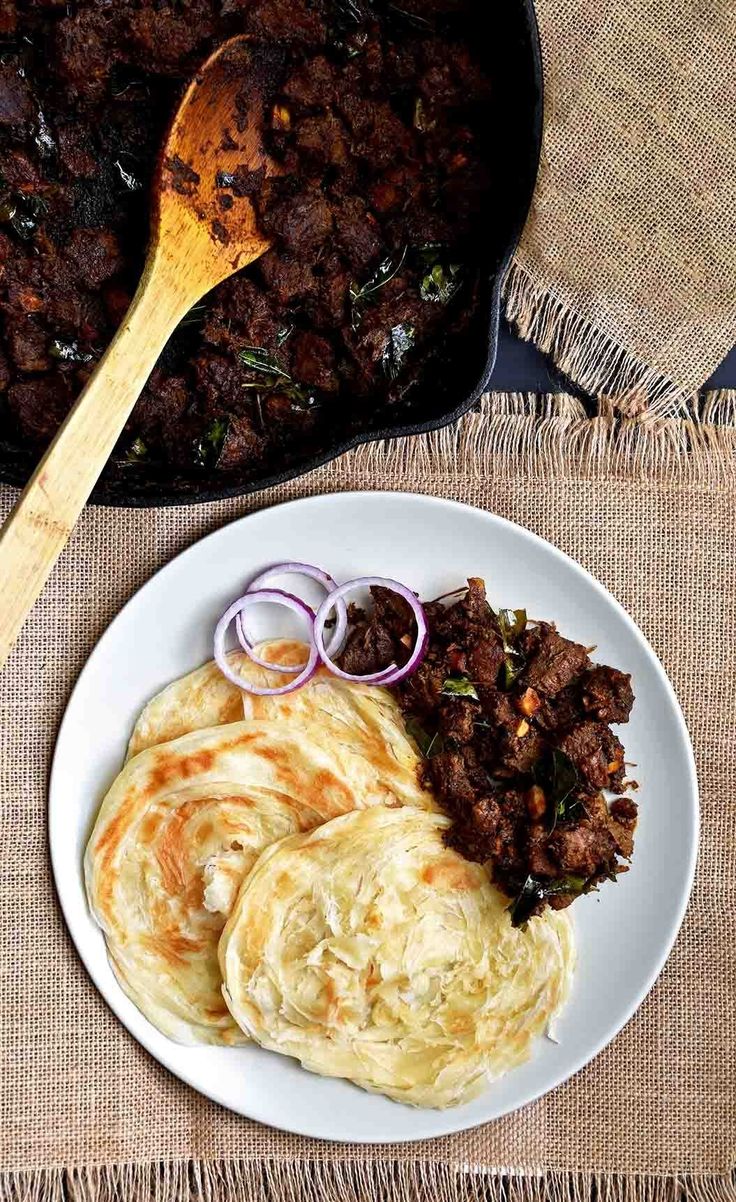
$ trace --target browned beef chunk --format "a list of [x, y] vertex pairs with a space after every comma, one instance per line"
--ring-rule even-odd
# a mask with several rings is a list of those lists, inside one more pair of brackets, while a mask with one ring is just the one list
[[54, 65], [62, 80], [69, 85], [73, 92], [86, 99], [93, 100], [101, 97], [113, 66], [120, 57], [116, 42], [116, 36], [119, 30], [119, 19], [113, 11], [93, 13], [87, 11], [68, 16], [59, 21], [55, 28]]
[[119, 244], [115, 235], [109, 231], [98, 229], [76, 229], [71, 237], [66, 250], [68, 262], [75, 269], [78, 279], [88, 288], [95, 289], [115, 275], [121, 268], [123, 260]]
[[451, 805], [464, 807], [472, 805], [477, 797], [478, 791], [473, 778], [474, 772], [461, 751], [446, 750], [432, 758], [429, 762], [428, 769], [431, 780], [441, 796], [448, 799]]
[[338, 117], [332, 114], [306, 116], [297, 123], [294, 133], [294, 145], [301, 159], [309, 170], [324, 170], [329, 167], [338, 168], [346, 168], [349, 157], [349, 134]]
[[559, 747], [574, 763], [584, 785], [592, 791], [612, 787], [623, 766], [623, 748], [604, 724], [583, 720], [566, 733], [559, 741]]
[[282, 0], [237, 0], [237, 4], [231, 6], [243, 9], [246, 15], [246, 27], [248, 32], [262, 38], [300, 42], [319, 45], [324, 43], [326, 36], [326, 27], [315, 6], [311, 5], [308, 0], [291, 0], [285, 5]]
[[9, 364], [4, 352], [0, 346], [0, 393], [4, 393], [7, 389], [11, 378]]
[[576, 684], [560, 691], [553, 697], [546, 697], [542, 699], [542, 703], [534, 716], [535, 724], [548, 731], [554, 731], [569, 727], [575, 723], [581, 716], [580, 691]]
[[26, 373], [40, 373], [48, 370], [51, 365], [48, 353], [49, 337], [32, 316], [8, 324], [6, 336], [11, 359], [18, 369]]
[[30, 125], [35, 111], [33, 95], [28, 83], [12, 60], [5, 64], [0, 63], [0, 125], [22, 130]]
[[466, 744], [471, 742], [475, 733], [475, 719], [479, 712], [477, 704], [471, 701], [460, 698], [447, 697], [442, 700], [440, 711], [440, 731], [445, 740], [450, 740], [457, 744]]
[[16, 0], [0, 0], [0, 35], [5, 36], [15, 33], [17, 25], [17, 9]]
[[259, 261], [259, 268], [265, 284], [279, 305], [287, 307], [310, 296], [316, 296], [319, 288], [319, 282], [316, 278], [309, 263], [296, 257], [269, 251]]
[[197, 384], [199, 390], [209, 403], [212, 412], [220, 413], [225, 409], [232, 413], [245, 412], [249, 404], [248, 391], [242, 388], [248, 373], [234, 360], [227, 356], [204, 352], [196, 361], [194, 365]]
[[[531, 727], [524, 736], [518, 736], [512, 733], [502, 737], [498, 751], [497, 763], [500, 770], [505, 774], [512, 775], [521, 774], [525, 775], [531, 773], [535, 765], [544, 751], [545, 743], [542, 735]], [[516, 720], [516, 727], [518, 730], [521, 721], [517, 713]]]
[[372, 585], [371, 592], [374, 604], [374, 613], [376, 620], [390, 629], [394, 638], [398, 640], [407, 639], [408, 632], [415, 629], [413, 614], [411, 607], [405, 599], [391, 589]]
[[190, 390], [185, 379], [181, 377], [167, 377], [158, 368], [153, 374], [142, 394], [137, 415], [144, 440], [159, 437], [166, 428], [176, 426], [180, 421], [190, 402]]
[[628, 827], [631, 831], [635, 828], [638, 817], [638, 806], [634, 801], [626, 797], [621, 797], [614, 799], [611, 805], [611, 813], [617, 822], [622, 825]]
[[267, 234], [278, 239], [290, 252], [308, 257], [329, 237], [333, 228], [333, 215], [327, 200], [319, 188], [305, 186], [297, 195], [286, 194], [265, 211], [259, 205], [259, 212], [262, 226]]
[[340, 665], [344, 671], [352, 674], [363, 675], [388, 667], [393, 661], [394, 653], [394, 641], [386, 627], [380, 624], [369, 623], [362, 627], [354, 627], [348, 638], [346, 645], [340, 657]]
[[470, 808], [467, 815], [448, 832], [447, 841], [450, 846], [457, 847], [466, 858], [476, 862], [483, 863], [489, 859], [496, 844], [499, 825], [501, 821], [501, 812], [497, 801], [492, 797], [480, 797]]
[[522, 648], [528, 657], [522, 678], [524, 683], [547, 696], [554, 696], [573, 682], [585, 669], [589, 662], [586, 648], [561, 636], [552, 625], [541, 623], [538, 627], [522, 636]]
[[274, 303], [271, 297], [245, 276], [241, 274], [226, 282], [218, 291], [218, 302], [210, 311], [212, 316], [228, 327], [233, 335], [233, 343], [241, 346], [246, 344], [273, 350], [280, 331], [285, 328], [284, 314]]
[[342, 200], [335, 211], [335, 221], [337, 242], [347, 258], [360, 270], [364, 270], [380, 253], [382, 246], [381, 236], [377, 221], [367, 208], [364, 202], [357, 197], [350, 196]]
[[218, 462], [218, 466], [225, 470], [232, 470], [257, 461], [262, 457], [265, 447], [264, 440], [257, 433], [250, 418], [244, 415], [238, 415], [230, 417], [220, 456]]
[[582, 687], [582, 698], [585, 709], [599, 721], [607, 723], [627, 723], [635, 698], [631, 686], [631, 676], [609, 667], [601, 665], [596, 667], [585, 676]]
[[590, 826], [583, 823], [574, 827], [560, 826], [555, 830], [549, 841], [550, 851], [564, 872], [585, 877], [590, 877], [610, 865], [614, 859], [616, 851], [615, 839], [605, 826]]
[[440, 699], [442, 686], [445, 676], [444, 667], [426, 659], [413, 674], [400, 685], [402, 702], [408, 712], [416, 714], [421, 718], [432, 714]]
[[307, 332], [296, 332], [291, 339], [292, 372], [295, 379], [301, 384], [311, 386], [327, 392], [336, 392], [339, 383], [335, 368], [335, 358], [333, 346], [328, 340], [316, 334]]
[[331, 103], [338, 83], [338, 79], [333, 68], [324, 56], [318, 55], [309, 62], [294, 69], [283, 85], [283, 93], [290, 102], [298, 106], [310, 107], [325, 106]]
[[15, 419], [33, 441], [42, 445], [50, 441], [67, 412], [71, 402], [71, 395], [66, 381], [61, 377], [46, 376], [36, 379], [15, 383], [8, 389], [8, 401], [10, 410]]
[[59, 162], [62, 171], [72, 178], [92, 178], [99, 170], [99, 164], [94, 152], [94, 145], [88, 130], [76, 123], [72, 122], [61, 125], [56, 131], [59, 149]]
[[495, 635], [490, 631], [488, 636], [481, 637], [470, 649], [468, 657], [468, 667], [472, 680], [481, 685], [496, 686], [500, 670], [504, 662], [504, 652], [499, 637]]
[[185, 63], [190, 62], [194, 67], [195, 59], [201, 57], [204, 41], [210, 32], [211, 24], [206, 18], [190, 8], [185, 12], [158, 11], [151, 7], [144, 7], [139, 10], [125, 13], [125, 31], [132, 42], [134, 54], [146, 56], [154, 71], [164, 74], [180, 74]]
[[2, 176], [7, 186], [14, 190], [28, 194], [34, 193], [39, 187], [41, 180], [37, 166], [24, 151], [13, 150], [8, 152], [3, 162]]

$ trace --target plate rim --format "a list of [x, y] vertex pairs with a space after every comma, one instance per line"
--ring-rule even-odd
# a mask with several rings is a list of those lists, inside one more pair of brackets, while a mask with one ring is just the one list
[[[676, 690], [649, 640], [619, 600], [591, 572], [555, 544], [517, 522], [474, 505], [431, 494], [385, 489], [336, 491], [285, 500], [240, 515], [195, 540], [161, 565], [120, 607], [92, 647], [66, 699], [63, 716], [58, 727], [48, 775], [46, 837], [55, 893], [74, 952], [104, 1003], [139, 1046], [163, 1068], [192, 1089], [236, 1115], [280, 1131], [336, 1144], [387, 1145], [411, 1144], [478, 1128], [526, 1108], [572, 1079], [599, 1056], [632, 1020], [660, 977], [675, 944], [691, 898], [698, 858], [700, 830], [700, 795], [693, 746]], [[58, 849], [52, 834], [57, 826], [52, 803], [61, 745], [72, 706], [89, 665], [122, 614], [172, 566], [197, 547], [252, 519], [281, 509], [318, 506], [326, 501], [355, 500], [368, 504], [396, 498], [469, 513], [506, 528], [546, 550], [582, 576], [607, 603], [613, 605], [645, 655], [666, 694], [679, 731], [687, 765], [687, 792], [691, 800], [687, 833], [690, 843], [684, 887], [666, 925], [667, 933], [653, 967], [626, 1009], [627, 1013], [620, 1023], [599, 1043], [594, 1053], [576, 1058], [571, 1067], [553, 1075], [545, 1086], [532, 1090], [521, 1102], [506, 1106], [491, 1118], [451, 1121], [437, 1134], [382, 1135], [363, 1138], [348, 1134], [325, 1135], [307, 1122], [282, 1126], [250, 1107], [248, 1113], [232, 1106], [214, 1086], [205, 1088], [179, 1067], [173, 1068], [168, 1056], [164, 1061], [130, 1025], [104, 990], [93, 962], [79, 948], [60, 883]], [[82, 864], [75, 866], [84, 890]], [[453, 1109], [433, 1112], [451, 1117]]]

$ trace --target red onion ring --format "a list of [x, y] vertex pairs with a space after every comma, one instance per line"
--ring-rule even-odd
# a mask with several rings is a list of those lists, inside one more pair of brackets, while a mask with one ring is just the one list
[[[308, 682], [315, 673], [319, 664], [319, 659], [311, 632], [314, 613], [302, 600], [295, 596], [276, 589], [264, 589], [254, 592], [248, 592], [230, 605], [218, 622], [214, 636], [214, 659], [225, 677], [245, 692], [260, 696], [276, 696], [292, 692]], [[279, 669], [283, 671], [297, 671], [298, 675], [290, 682], [280, 687], [271, 688], [259, 686], [245, 680], [230, 668], [225, 647], [225, 640], [230, 623], [251, 606], [267, 602], [279, 604], [306, 618], [310, 626], [310, 643], [308, 660], [300, 669]]]
[[[423, 660], [427, 650], [429, 639], [427, 623], [423, 608], [414, 593], [401, 583], [387, 578], [375, 577], [363, 577], [344, 583], [328, 595], [318, 610], [314, 622], [314, 641], [319, 658], [326, 667], [341, 679], [355, 683], [389, 685], [397, 683], [413, 672]], [[405, 665], [398, 667], [395, 663], [376, 673], [361, 675], [346, 673], [334, 663], [325, 644], [325, 624], [336, 605], [347, 593], [357, 588], [369, 588], [374, 586], [383, 587], [400, 595], [411, 606], [417, 625], [417, 639], [413, 650]]]
[[[266, 569], [251, 580], [246, 589], [246, 594], [262, 589], [271, 580], [279, 575], [294, 574], [306, 576], [320, 583], [329, 595], [337, 588], [336, 582], [330, 575], [315, 565], [299, 562], [286, 562], [275, 564]], [[246, 631], [242, 611], [236, 615], [236, 631], [241, 647], [256, 664], [273, 671], [284, 673], [298, 670], [307, 664], [298, 665], [293, 667], [274, 663], [261, 657], [255, 652], [253, 644]], [[341, 649], [348, 627], [347, 608], [344, 602], [340, 599], [336, 606], [337, 621], [327, 646], [328, 654], [334, 655]], [[313, 619], [315, 612], [307, 606]]]

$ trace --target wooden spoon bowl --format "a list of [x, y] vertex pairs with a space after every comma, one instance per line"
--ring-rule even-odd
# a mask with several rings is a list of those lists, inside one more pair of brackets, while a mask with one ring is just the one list
[[261, 83], [266, 66], [252, 63], [247, 37], [239, 36], [224, 43], [213, 53], [187, 88], [163, 149], [154, 186], [150, 247], [140, 285], [120, 328], [38, 466], [0, 533], [0, 667], [4, 662], [31, 607], [38, 597], [168, 338], [189, 309], [218, 284], [259, 257], [269, 246], [258, 230], [250, 194], [276, 166], [264, 155], [261, 139], [263, 108]]

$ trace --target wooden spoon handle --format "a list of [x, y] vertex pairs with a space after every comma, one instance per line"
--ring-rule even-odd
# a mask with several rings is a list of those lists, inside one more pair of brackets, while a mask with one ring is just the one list
[[181, 282], [167, 269], [164, 287], [157, 259], [146, 271], [121, 327], [38, 466], [0, 533], [0, 668], [6, 659], [27, 615], [41, 591], [156, 362], [171, 333], [196, 298], [187, 296]]

